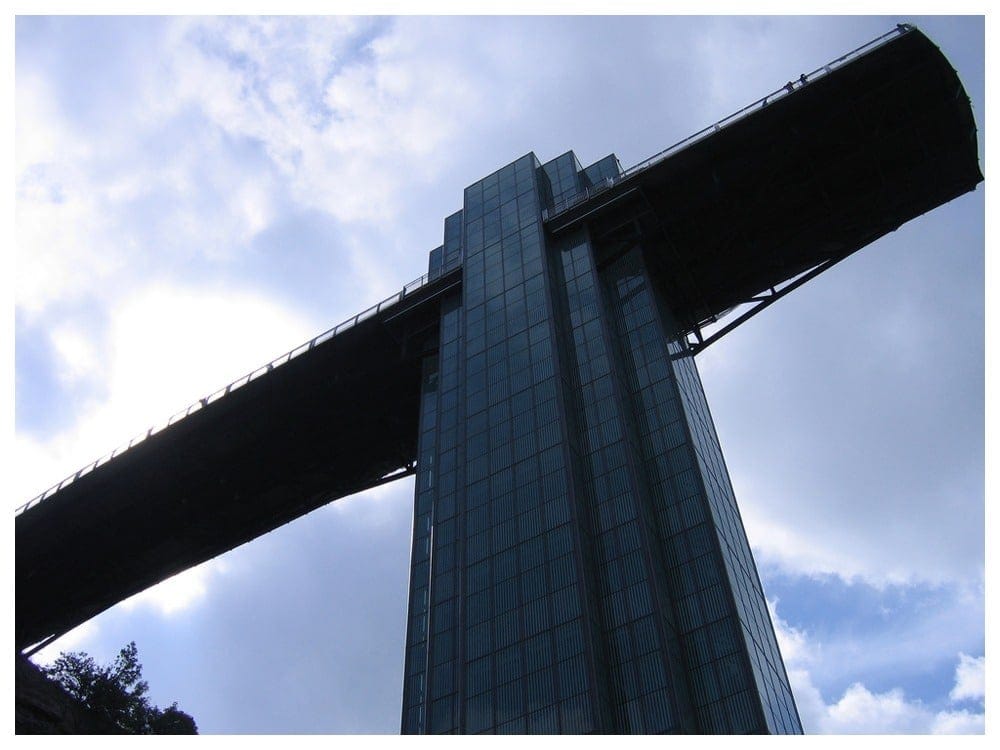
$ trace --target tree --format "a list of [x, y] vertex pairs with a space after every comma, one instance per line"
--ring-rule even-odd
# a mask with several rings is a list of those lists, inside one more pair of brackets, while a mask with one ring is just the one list
[[197, 727], [192, 716], [178, 709], [176, 701], [171, 706], [162, 711], [154, 706], [152, 710], [149, 722], [150, 734], [197, 734]]
[[41, 668], [44, 673], [55, 680], [72, 696], [125, 733], [134, 734], [197, 734], [197, 727], [193, 718], [178, 708], [176, 702], [163, 711], [150, 703], [146, 695], [149, 686], [141, 677], [142, 667], [138, 660], [137, 646], [132, 642], [123, 648], [110, 666], [100, 667], [84, 652], [62, 653], [52, 665]]

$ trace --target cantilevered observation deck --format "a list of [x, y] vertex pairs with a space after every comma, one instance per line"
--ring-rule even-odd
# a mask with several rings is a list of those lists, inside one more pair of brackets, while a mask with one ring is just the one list
[[[412, 472], [415, 463], [421, 357], [436, 347], [440, 295], [462, 284], [462, 266], [457, 262], [230, 385], [67, 479], [19, 509], [16, 521], [16, 646], [21, 649], [58, 635], [146, 587], [252, 539], [330, 501]], [[692, 350], [697, 351], [800, 284], [907, 221], [966, 192], [980, 183], [975, 125], [967, 95], [946, 58], [919, 30], [904, 27], [798, 80], [643, 163], [550, 208], [545, 230], [555, 235], [584, 223], [612, 254], [616, 239], [626, 248], [641, 234], [648, 262]], [[728, 312], [724, 327], [703, 331]]]

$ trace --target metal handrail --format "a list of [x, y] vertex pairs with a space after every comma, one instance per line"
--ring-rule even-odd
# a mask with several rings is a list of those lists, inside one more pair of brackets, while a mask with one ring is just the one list
[[379, 313], [461, 265], [461, 256], [456, 256], [452, 261], [441, 268], [420, 277], [406, 284], [400, 291], [331, 328], [230, 383], [224, 387], [199, 400], [149, 429], [53, 485], [15, 510], [15, 517], [41, 501], [50, 497], [76, 480], [153, 435], [274, 369], [336, 336], [352, 328], [358, 323]]
[[555, 203], [552, 209], [543, 209], [543, 220], [547, 221], [556, 217], [578, 204], [637, 174], [662, 161], [672, 154], [690, 146], [746, 117], [754, 111], [788, 95], [810, 83], [829, 74], [846, 63], [887, 43], [891, 37], [904, 35], [914, 29], [913, 25], [900, 23], [892, 30], [878, 37], [807, 74], [802, 74], [797, 81], [790, 81], [784, 86], [718, 121], [670, 146], [662, 151], [630, 167], [617, 176], [608, 178], [599, 184], [582, 190]]

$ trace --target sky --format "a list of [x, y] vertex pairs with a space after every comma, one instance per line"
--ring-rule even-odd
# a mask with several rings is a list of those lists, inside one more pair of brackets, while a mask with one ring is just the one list
[[[460, 208], [464, 187], [531, 150], [544, 162], [572, 148], [586, 165], [612, 152], [628, 167], [905, 21], [914, 23], [944, 50], [970, 96], [984, 146], [984, 22], [982, 17], [349, 17], [345, 18], [21, 17], [15, 23], [14, 467], [7, 483], [13, 508], [156, 422], [394, 292], [426, 271], [427, 253], [442, 242], [443, 218]], [[699, 355], [698, 364], [807, 733], [980, 733], [984, 727], [984, 187], [913, 221], [803, 286]], [[205, 733], [395, 733], [399, 728], [413, 480], [406, 479], [334, 503], [120, 604], [65, 635], [34, 658], [44, 664], [63, 651], [85, 651], [104, 663], [134, 639], [154, 704], [179, 703]]]

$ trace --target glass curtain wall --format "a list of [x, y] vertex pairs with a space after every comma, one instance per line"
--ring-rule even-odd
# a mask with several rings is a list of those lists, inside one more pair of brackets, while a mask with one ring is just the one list
[[442, 301], [438, 350], [424, 362], [402, 723], [403, 733], [578, 733], [801, 732], [795, 708], [693, 358], [664, 332], [672, 330], [668, 305], [657, 296], [645, 269], [639, 243], [598, 264], [586, 227], [547, 243], [541, 211], [621, 171], [613, 154], [584, 169], [571, 151], [542, 166], [531, 153], [466, 188], [463, 210], [446, 218], [444, 244], [431, 253], [431, 269], [463, 265], [463, 288]]

